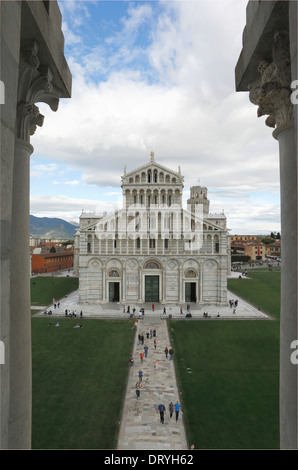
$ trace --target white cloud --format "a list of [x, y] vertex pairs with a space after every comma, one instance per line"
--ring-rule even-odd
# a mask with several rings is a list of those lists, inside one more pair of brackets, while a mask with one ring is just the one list
[[118, 208], [119, 207], [115, 201], [94, 200], [81, 198], [69, 197], [62, 195], [55, 195], [53, 196], [31, 196], [30, 201], [30, 213], [39, 217], [58, 217], [69, 221], [74, 220], [78, 221], [80, 214], [84, 211], [89, 211], [98, 213], [102, 213], [103, 211], [110, 212]]
[[[73, 91], [71, 100], [62, 100], [58, 112], [54, 114], [41, 104], [42, 112], [46, 117], [44, 125], [32, 138], [36, 153], [45, 158], [71, 165], [81, 171], [81, 179], [86, 185], [98, 185], [98, 195], [101, 200], [101, 187], [119, 188], [124, 165], [130, 170], [148, 161], [151, 150], [155, 152], [157, 161], [174, 169], [181, 165], [186, 187], [200, 183], [221, 192], [224, 202], [229, 194], [238, 191], [236, 204], [229, 198], [230, 218], [244, 225], [246, 219], [241, 218], [241, 206], [245, 205], [248, 215], [251, 202], [246, 200], [247, 191], [279, 191], [278, 145], [262, 118], [257, 120], [256, 109], [249, 101], [247, 93], [235, 93], [234, 70], [241, 50], [243, 29], [245, 25], [246, 0], [225, 1], [170, 2], [158, 3], [158, 9], [147, 3], [131, 3], [122, 23], [122, 29], [116, 34], [108, 36], [106, 42], [94, 44], [80, 56], [85, 44], [79, 45], [79, 27], [88, 17], [88, 3], [82, 4], [78, 10], [73, 9], [74, 3], [64, 8], [72, 13], [73, 24], [64, 20], [70, 68], [73, 74]], [[255, 219], [249, 219], [252, 227], [257, 219], [266, 219], [266, 211], [278, 217], [278, 209], [260, 204], [260, 210], [255, 213]], [[140, 45], [136, 36], [146, 27], [147, 43]], [[105, 80], [96, 82], [92, 79], [94, 73], [105, 73]], [[141, 52], [143, 61], [140, 70], [136, 64]], [[145, 71], [145, 61], [152, 67]], [[32, 175], [36, 174], [37, 168], [32, 167]]]
[[78, 185], [81, 183], [77, 180], [71, 180], [73, 181], [68, 181], [64, 182], [64, 184], [74, 186]]

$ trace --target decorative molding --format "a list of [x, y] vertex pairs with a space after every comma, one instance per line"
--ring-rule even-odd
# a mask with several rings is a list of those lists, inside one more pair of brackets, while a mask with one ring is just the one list
[[267, 126], [274, 128], [273, 136], [277, 138], [278, 133], [287, 128], [293, 127], [294, 123], [294, 118], [293, 105], [290, 98], [292, 93], [291, 84], [290, 56], [289, 47], [289, 38], [287, 32], [276, 32], [274, 36], [272, 51], [272, 61], [264, 60], [260, 61], [258, 68], [260, 75], [260, 79], [249, 87], [249, 98], [252, 103], [258, 106], [257, 115], [259, 117], [267, 114], [268, 116], [265, 122]]
[[37, 126], [42, 127], [44, 120], [44, 116], [40, 113], [38, 108], [35, 103], [39, 102], [43, 102], [49, 105], [53, 112], [57, 111], [59, 104], [59, 99], [61, 95], [61, 91], [52, 84], [53, 76], [51, 69], [46, 64], [40, 64], [38, 56], [38, 43], [34, 40], [29, 40], [24, 43], [21, 48], [19, 74], [18, 98], [16, 128], [16, 137], [30, 143], [30, 136], [35, 133]]

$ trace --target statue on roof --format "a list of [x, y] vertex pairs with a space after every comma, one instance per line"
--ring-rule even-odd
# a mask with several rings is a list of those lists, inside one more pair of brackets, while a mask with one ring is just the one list
[[154, 153], [152, 150], [150, 154], [151, 158], [152, 163], [154, 160]]

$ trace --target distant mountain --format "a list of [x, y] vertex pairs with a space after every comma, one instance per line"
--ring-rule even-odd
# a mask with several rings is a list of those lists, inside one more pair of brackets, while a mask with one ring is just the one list
[[41, 218], [30, 215], [30, 236], [37, 238], [54, 238], [69, 239], [73, 239], [76, 232], [79, 225], [70, 223], [62, 219], [56, 218], [41, 217]]

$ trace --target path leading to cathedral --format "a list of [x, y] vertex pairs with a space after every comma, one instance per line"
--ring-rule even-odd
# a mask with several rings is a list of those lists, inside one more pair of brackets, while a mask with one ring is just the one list
[[[174, 405], [178, 400], [180, 404], [180, 397], [177, 385], [173, 360], [166, 356], [165, 348], [171, 348], [167, 326], [167, 320], [154, 317], [145, 317], [145, 319], [139, 320], [134, 347], [133, 357], [134, 363], [130, 371], [118, 443], [118, 450], [183, 450], [189, 448], [186, 437], [183, 421], [183, 407], [179, 413], [178, 421], [176, 423], [175, 412], [170, 418], [169, 407], [171, 401]], [[139, 380], [139, 370], [143, 371], [139, 399], [136, 394], [136, 385]], [[164, 404], [165, 409], [164, 424], [160, 422], [159, 404]], [[144, 351], [145, 344], [148, 346], [148, 355], [141, 360], [140, 353]], [[146, 331], [156, 330], [156, 337], [152, 336], [147, 339]], [[138, 334], [144, 335], [144, 344], [138, 342]], [[154, 345], [156, 339], [156, 350]]]

